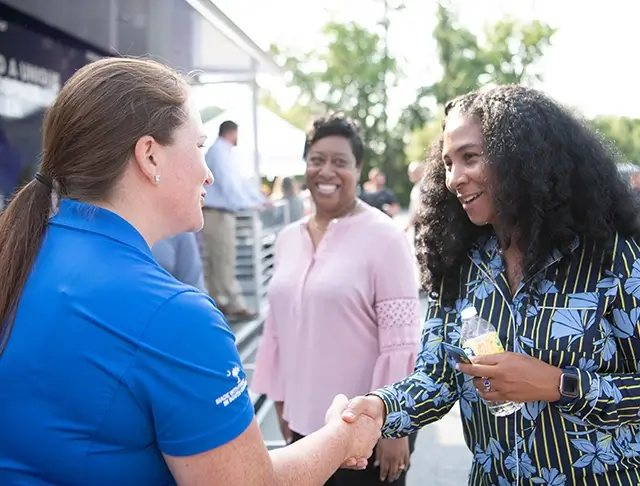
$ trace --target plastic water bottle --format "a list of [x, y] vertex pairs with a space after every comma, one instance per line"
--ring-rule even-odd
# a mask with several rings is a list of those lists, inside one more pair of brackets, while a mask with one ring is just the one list
[[[461, 331], [461, 346], [469, 356], [496, 354], [504, 352], [504, 349], [498, 335], [496, 328], [490, 323], [478, 316], [477, 310], [473, 307], [469, 307], [462, 310], [461, 315], [462, 324]], [[485, 401], [489, 409], [494, 415], [502, 417], [510, 415], [521, 409], [525, 404], [507, 401]]]

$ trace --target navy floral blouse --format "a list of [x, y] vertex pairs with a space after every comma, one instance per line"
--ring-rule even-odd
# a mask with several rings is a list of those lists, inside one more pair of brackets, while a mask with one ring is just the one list
[[[638, 370], [640, 355], [640, 248], [634, 240], [617, 237], [611, 254], [607, 257], [586, 241], [576, 238], [568, 257], [554, 250], [539, 273], [523, 283], [512, 297], [496, 237], [491, 237], [479, 242], [470, 253], [468, 262], [463, 267], [459, 297], [453, 308], [445, 307], [438, 301], [431, 302], [424, 326], [421, 352], [414, 373], [402, 381], [376, 391], [386, 404], [388, 414], [383, 430], [384, 437], [401, 437], [441, 418], [458, 402], [460, 407], [465, 439], [474, 456], [468, 483], [473, 486], [584, 485], [640, 485], [640, 376]], [[501, 418], [492, 415], [475, 390], [471, 377], [456, 371], [443, 352], [442, 342], [460, 345], [460, 312], [468, 306], [475, 306], [479, 314], [497, 328], [505, 349], [530, 355], [557, 367], [574, 369], [579, 373], [580, 391], [579, 397], [567, 403], [531, 402], [511, 416]]]

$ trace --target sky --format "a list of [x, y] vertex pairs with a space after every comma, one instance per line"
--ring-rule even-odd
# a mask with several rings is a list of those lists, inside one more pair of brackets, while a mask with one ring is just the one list
[[[453, 0], [459, 13], [461, 23], [475, 32], [480, 32], [484, 24], [508, 15], [525, 20], [539, 19], [557, 27], [558, 31], [540, 66], [544, 76], [543, 89], [560, 101], [581, 110], [588, 116], [607, 114], [640, 117], [640, 98], [636, 85], [637, 64], [633, 61], [638, 43], [637, 25], [640, 3], [632, 0], [474, 0]], [[383, 12], [382, 1], [374, 0], [215, 0], [216, 5], [265, 50], [272, 43], [301, 51], [309, 50], [323, 43], [319, 30], [328, 20], [353, 21], [373, 28]], [[439, 70], [432, 33], [435, 22], [435, 0], [405, 0], [406, 9], [393, 14], [390, 36], [390, 50], [399, 60], [404, 75], [400, 85], [390, 93], [393, 110], [398, 111], [413, 100], [416, 89], [437, 80]], [[291, 101], [291, 93], [280, 79], [270, 79], [268, 85], [284, 105]]]

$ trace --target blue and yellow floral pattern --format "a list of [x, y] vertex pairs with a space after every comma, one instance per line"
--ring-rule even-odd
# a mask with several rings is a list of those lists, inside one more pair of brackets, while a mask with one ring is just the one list
[[[552, 251], [540, 272], [522, 284], [512, 297], [496, 238], [490, 236], [473, 247], [467, 264], [463, 265], [459, 298], [453, 307], [445, 307], [438, 301], [431, 302], [424, 325], [422, 346], [415, 372], [404, 380], [374, 392], [385, 401], [388, 414], [383, 430], [384, 437], [405, 436], [441, 418], [458, 402], [460, 407], [466, 443], [474, 455], [469, 477], [470, 486], [587, 485], [640, 485], [640, 376], [638, 370], [640, 355], [640, 246], [631, 239], [617, 237], [611, 251], [604, 253], [584, 239], [576, 238], [568, 255]], [[470, 377], [456, 371], [443, 352], [442, 342], [460, 345], [460, 311], [474, 305], [481, 316], [496, 326], [505, 349], [530, 355], [558, 367], [576, 369], [580, 379], [580, 396], [569, 402], [550, 403], [542, 402], [527, 403], [519, 412], [504, 418], [494, 417], [477, 394]]]

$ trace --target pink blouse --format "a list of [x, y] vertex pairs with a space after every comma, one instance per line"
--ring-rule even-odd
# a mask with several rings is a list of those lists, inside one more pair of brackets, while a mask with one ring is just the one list
[[335, 395], [342, 393], [350, 397], [361, 395], [401, 379], [413, 371], [420, 338], [419, 296], [415, 276], [414, 261], [407, 238], [402, 229], [383, 213], [367, 206], [366, 210], [354, 216], [333, 221], [315, 251], [306, 226], [308, 218], [290, 225], [281, 232], [276, 243], [275, 270], [268, 293], [269, 312], [257, 357], [256, 368], [251, 387], [255, 393], [265, 394], [274, 401], [284, 401], [284, 417], [293, 431], [306, 436], [324, 426], [325, 414]]

